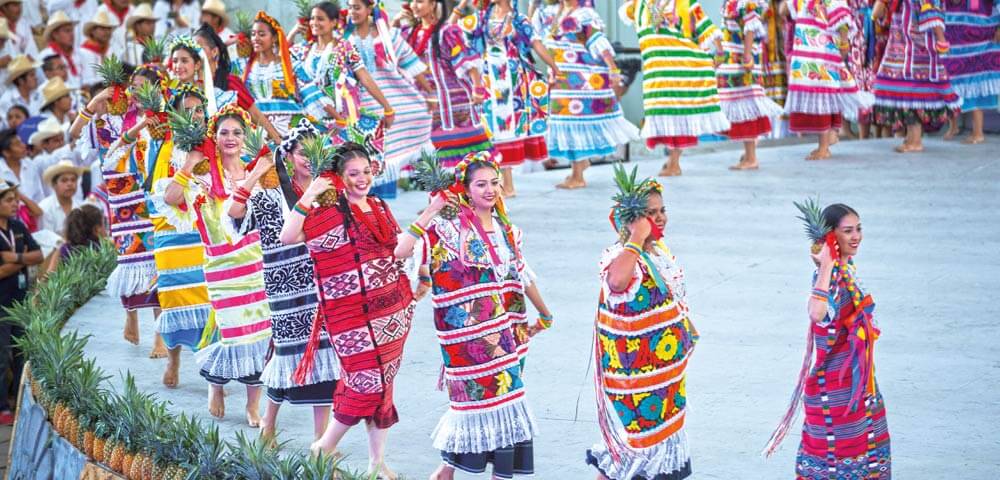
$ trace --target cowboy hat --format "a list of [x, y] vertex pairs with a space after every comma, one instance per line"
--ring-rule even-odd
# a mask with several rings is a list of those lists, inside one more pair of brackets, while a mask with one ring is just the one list
[[226, 4], [221, 0], [206, 0], [202, 6], [202, 12], [207, 12], [216, 15], [222, 19], [224, 28], [229, 24], [229, 17], [226, 11]]
[[65, 131], [59, 123], [55, 119], [50, 117], [39, 123], [35, 132], [29, 137], [29, 143], [34, 146], [40, 147], [43, 142], [48, 139], [56, 136], [65, 135]]
[[68, 160], [62, 160], [46, 169], [43, 174], [43, 180], [46, 185], [50, 185], [54, 179], [61, 175], [69, 173], [80, 176], [85, 169], [80, 167], [78, 167]]
[[98, 27], [102, 27], [114, 29], [120, 25], [112, 20], [106, 10], [99, 9], [92, 18], [92, 19], [84, 24], [83, 31], [84, 36], [89, 36], [91, 29]]
[[17, 189], [18, 185], [14, 183], [11, 183], [5, 179], [0, 178], [0, 196], [2, 196], [9, 191]]
[[0, 0], [0, 7], [2, 7], [7, 4], [10, 3], [23, 3], [22, 0]]
[[42, 86], [42, 93], [44, 100], [40, 108], [41, 110], [63, 97], [68, 95], [71, 93], [71, 89], [65, 85], [65, 83], [61, 77], [56, 76], [46, 81]]
[[42, 36], [43, 40], [47, 43], [51, 41], [50, 36], [55, 30], [64, 25], [74, 25], [76, 22], [69, 18], [67, 14], [60, 10], [58, 11], [50, 17], [47, 23]]
[[143, 20], [147, 20], [158, 21], [160, 18], [155, 16], [152, 9], [148, 3], [142, 3], [131, 11], [126, 23], [128, 29], [132, 29], [135, 22]]
[[39, 65], [31, 60], [25, 55], [18, 55], [7, 65], [7, 73], [8, 75], [7, 82], [11, 83], [21, 76], [35, 70]]

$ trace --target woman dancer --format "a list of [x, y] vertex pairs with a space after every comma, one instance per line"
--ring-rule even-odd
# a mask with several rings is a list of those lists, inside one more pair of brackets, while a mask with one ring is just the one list
[[[281, 232], [281, 241], [286, 244], [305, 243], [314, 261], [320, 302], [318, 316], [302, 364], [296, 374], [297, 380], [308, 376], [313, 368], [311, 354], [320, 344], [320, 331], [325, 330], [329, 335], [339, 358], [343, 376], [334, 393], [334, 417], [320, 439], [311, 445], [312, 452], [333, 453], [343, 437], [352, 426], [365, 421], [369, 439], [369, 474], [387, 478], [397, 478], [385, 463], [385, 451], [388, 429], [399, 421], [393, 398], [393, 381], [400, 368], [404, 343], [408, 333], [414, 309], [413, 294], [401, 262], [393, 256], [399, 230], [386, 201], [368, 195], [378, 166], [363, 146], [348, 142], [337, 147], [330, 166], [318, 160], [316, 176], [294, 207]], [[332, 206], [326, 202], [333, 181], [344, 184]]]
[[[111, 235], [118, 251], [118, 263], [108, 282], [109, 291], [120, 298], [126, 313], [125, 339], [136, 346], [139, 342], [138, 309], [153, 308], [155, 317], [161, 313], [155, 290], [151, 290], [156, 271], [151, 245], [152, 226], [146, 207], [146, 195], [142, 187], [148, 173], [143, 157], [117, 141], [125, 137], [125, 133], [141, 121], [141, 112], [133, 96], [128, 108], [122, 117], [108, 113], [108, 103], [111, 98], [111, 88], [96, 95], [78, 115], [71, 128], [70, 137], [77, 138], [86, 126], [88, 147], [97, 153], [108, 194], [108, 210]], [[147, 82], [160, 82], [160, 73], [153, 69], [140, 68], [131, 76], [131, 86], [135, 88]], [[150, 358], [158, 358], [164, 355], [162, 343], [158, 334]], [[116, 144], [122, 147], [112, 149]]]
[[764, 13], [764, 21], [767, 33], [760, 39], [762, 51], [761, 60], [763, 75], [762, 84], [768, 97], [775, 101], [779, 106], [784, 106], [787, 89], [786, 60], [784, 44], [786, 26], [779, 7], [784, 2], [777, 0], [767, 0], [767, 6]]
[[[165, 203], [175, 206], [183, 204], [197, 216], [197, 227], [205, 246], [204, 276], [214, 315], [203, 342], [212, 342], [197, 353], [201, 374], [209, 383], [209, 413], [221, 419], [225, 413], [223, 385], [234, 379], [247, 386], [246, 416], [248, 424], [253, 427], [259, 426], [260, 373], [263, 369], [271, 337], [270, 312], [265, 293], [261, 249], [258, 230], [237, 240], [231, 221], [224, 213], [223, 201], [236, 190], [234, 183], [248, 176], [241, 157], [246, 129], [253, 127], [248, 113], [234, 104], [229, 104], [208, 120], [207, 137], [200, 146], [188, 152], [184, 165], [174, 176], [164, 195]], [[195, 165], [207, 160], [210, 166], [208, 175], [194, 176]], [[191, 144], [197, 139], [183, 139], [184, 143]]]
[[385, 132], [383, 161], [385, 170], [376, 181], [375, 189], [391, 198], [395, 196], [395, 184], [400, 168], [419, 158], [422, 152], [431, 152], [435, 149], [431, 139], [432, 118], [428, 114], [427, 92], [432, 90], [425, 76], [428, 66], [419, 59], [402, 36], [399, 30], [388, 26], [385, 7], [380, 0], [349, 0], [349, 20], [344, 33], [345, 39], [353, 45], [360, 54], [366, 71], [370, 73], [384, 93], [391, 106], [383, 102], [369, 90], [360, 91], [361, 108], [376, 117], [393, 117]]
[[463, 0], [452, 11], [449, 23], [457, 23], [470, 38], [470, 44], [484, 60], [484, 81], [488, 94], [483, 106], [483, 113], [496, 150], [501, 156], [504, 196], [511, 197], [516, 195], [512, 174], [512, 167], [523, 164], [525, 160], [540, 162], [548, 159], [548, 151], [545, 142], [548, 108], [548, 84], [535, 69], [532, 51], [549, 67], [549, 78], [553, 79], [559, 75], [558, 67], [538, 37], [528, 17], [518, 11], [516, 0], [490, 0], [487, 6], [474, 15], [460, 19], [459, 13], [470, 1]]
[[612, 209], [612, 226], [621, 239], [603, 252], [600, 264], [601, 292], [596, 323], [595, 349], [598, 420], [606, 444], [593, 446], [587, 453], [587, 463], [597, 468], [600, 480], [680, 480], [692, 474], [685, 427], [686, 403], [686, 370], [689, 358], [699, 337], [688, 317], [683, 271], [661, 237], [667, 218], [662, 196], [662, 186], [654, 180], [648, 179], [634, 185], [619, 183], [620, 192]]
[[331, 121], [338, 117], [332, 100], [327, 98], [301, 66], [296, 68], [292, 63], [287, 40], [279, 22], [260, 10], [255, 17], [251, 35], [253, 51], [249, 59], [236, 61], [234, 73], [239, 76], [255, 100], [257, 106], [269, 120], [282, 138], [297, 121], [297, 116], [304, 116], [314, 122]]
[[863, 237], [859, 215], [854, 209], [842, 204], [833, 204], [822, 210], [820, 227], [830, 229], [821, 251], [811, 256], [818, 269], [813, 276], [813, 289], [808, 301], [810, 324], [805, 356], [792, 403], [765, 449], [765, 454], [770, 455], [777, 449], [796, 416], [799, 402], [804, 402], [805, 419], [796, 462], [796, 479], [817, 480], [833, 478], [857, 478], [887, 480], [891, 478], [891, 453], [885, 406], [874, 376], [873, 349], [880, 332], [873, 318], [874, 303], [870, 294], [860, 283], [853, 260]]
[[416, 54], [429, 67], [433, 94], [431, 96], [433, 119], [432, 140], [437, 152], [438, 161], [445, 167], [454, 167], [467, 153], [492, 149], [492, 144], [485, 128], [484, 121], [477, 106], [483, 103], [487, 94], [481, 73], [482, 59], [466, 42], [464, 34], [458, 26], [447, 23], [447, 14], [444, 10], [445, 0], [412, 0], [409, 6], [418, 24], [403, 27], [401, 32]]
[[755, 170], [759, 168], [756, 152], [756, 143], [759, 136], [768, 134], [772, 129], [770, 118], [782, 115], [782, 108], [769, 98], [763, 86], [766, 27], [763, 21], [768, 13], [768, 5], [754, 0], [727, 0], [723, 3], [722, 12], [724, 27], [724, 38], [715, 41], [715, 60], [717, 67], [719, 91], [722, 108], [732, 125], [727, 134], [730, 139], [744, 142], [744, 153], [736, 165], [730, 166], [730, 170]]
[[[961, 110], [972, 114], [972, 131], [962, 143], [971, 144], [982, 143], [985, 139], [983, 131], [984, 111], [997, 109], [1000, 92], [1000, 2], [987, 0], [948, 0], [945, 4], [945, 37], [951, 48], [944, 58], [945, 65], [953, 86], [963, 100]], [[951, 138], [958, 134], [957, 120], [953, 119], [946, 137]]]
[[592, 0], [563, 0], [557, 4], [536, 10], [532, 20], [534, 27], [562, 74], [550, 88], [549, 129], [546, 137], [550, 158], [569, 160], [572, 164], [572, 174], [556, 186], [560, 188], [573, 189], [586, 187], [584, 173], [591, 159], [600, 158], [613, 154], [618, 146], [639, 138], [639, 130], [625, 119], [612, 87], [621, 81], [620, 72], [614, 61], [614, 51], [604, 32], [604, 24], [597, 12], [592, 8]]
[[622, 21], [635, 27], [638, 33], [644, 68], [643, 90], [645, 118], [642, 133], [648, 147], [667, 146], [669, 158], [659, 173], [663, 176], [676, 176], [681, 174], [680, 161], [682, 150], [696, 145], [701, 134], [725, 131], [731, 126], [721, 107], [715, 71], [711, 57], [707, 52], [721, 39], [721, 34], [704, 13], [697, 1], [679, 3], [668, 0], [631, 0], [618, 9]]
[[962, 101], [951, 85], [943, 56], [950, 49], [945, 34], [944, 13], [939, 0], [902, 0], [893, 2], [891, 11], [887, 11], [886, 0], [877, 0], [873, 12], [873, 18], [879, 19], [891, 14], [890, 36], [884, 57], [877, 73], [873, 89], [875, 96], [874, 116], [877, 124], [890, 126], [894, 131], [905, 130], [906, 136], [902, 144], [894, 148], [900, 153], [919, 152], [923, 150], [922, 137], [924, 131], [936, 131], [957, 113]]
[[[874, 24], [872, 20], [872, 0], [846, 0], [851, 14], [851, 28], [854, 34], [849, 36], [850, 45], [846, 61], [847, 67], [861, 91], [870, 93], [876, 72], [874, 59], [875, 45], [875, 37]], [[851, 128], [851, 123], [856, 123], [858, 128], [857, 138], [864, 139], [869, 138], [872, 115], [872, 111], [869, 107], [856, 112], [846, 112], [846, 118], [851, 121], [844, 121], [839, 135], [848, 138], [854, 138], [854, 134]]]
[[[259, 157], [244, 181], [239, 184], [229, 203], [228, 214], [240, 224], [239, 231], [243, 236], [257, 230], [264, 256], [264, 285], [270, 307], [273, 345], [260, 379], [267, 388], [268, 403], [260, 425], [262, 437], [271, 441], [275, 437], [277, 415], [283, 402], [313, 406], [314, 439], [319, 439], [326, 427], [339, 369], [329, 338], [324, 334], [315, 355], [315, 365], [310, 376], [299, 386], [293, 380], [293, 375], [304, 354], [317, 307], [316, 287], [312, 261], [304, 243], [285, 245], [280, 240], [280, 233], [290, 205], [295, 203], [309, 183], [292, 184], [294, 191], [284, 192], [272, 183], [266, 183], [261, 179], [275, 168], [275, 164], [266, 153]], [[302, 152], [301, 140], [319, 134], [308, 120], [302, 119], [276, 151], [278, 161], [292, 163], [294, 170], [293, 179], [301, 182], [309, 177], [308, 167]]]
[[[450, 406], [433, 433], [434, 447], [441, 450], [442, 464], [431, 478], [439, 480], [451, 480], [456, 469], [471, 473], [483, 473], [489, 463], [493, 464], [493, 478], [510, 478], [514, 475], [531, 475], [534, 469], [532, 440], [538, 430], [525, 397], [522, 370], [530, 337], [551, 325], [552, 317], [541, 296], [522, 254], [522, 232], [508, 220], [503, 204], [500, 178], [500, 163], [487, 152], [468, 155], [456, 168], [456, 184], [461, 190], [459, 214], [450, 220], [437, 215], [450, 201], [442, 195], [435, 196], [428, 208], [411, 224], [396, 249], [397, 258], [411, 257], [416, 239], [423, 239], [422, 264], [430, 270], [435, 322], [443, 357], [443, 377], [449, 396]], [[529, 326], [525, 309], [525, 295], [539, 312], [537, 323]]]
[[818, 134], [818, 147], [807, 156], [806, 160], [823, 160], [831, 157], [830, 146], [837, 141], [837, 135], [842, 126], [845, 112], [855, 112], [871, 107], [871, 95], [860, 90], [844, 61], [850, 50], [849, 37], [852, 33], [851, 13], [844, 0], [792, 0], [788, 5], [788, 12], [794, 24], [792, 46], [789, 58], [789, 83], [785, 111], [789, 116], [789, 128], [792, 133]]

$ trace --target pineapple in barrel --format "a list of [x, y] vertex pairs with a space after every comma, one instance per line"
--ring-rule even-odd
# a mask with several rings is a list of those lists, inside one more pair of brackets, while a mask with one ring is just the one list
[[[267, 146], [265, 130], [261, 127], [253, 128], [247, 130], [244, 142], [244, 151], [249, 157], [253, 161], [257, 159], [261, 151]], [[279, 185], [279, 176], [276, 168], [272, 168], [261, 177], [259, 181], [262, 188], [267, 189], [277, 188]], [[273, 152], [268, 154], [273, 156]]]
[[[179, 109], [170, 109], [167, 111], [170, 129], [172, 130], [175, 147], [182, 151], [189, 152], [193, 151], [203, 144], [207, 136], [207, 128], [206, 124], [195, 119], [193, 113], [183, 108]], [[209, 163], [207, 158], [204, 159], [194, 166], [193, 173], [197, 175], [206, 175], [209, 171]]]
[[128, 81], [124, 63], [116, 56], [112, 54], [107, 57], [96, 65], [97, 72], [106, 86], [112, 89], [111, 97], [108, 101], [108, 113], [112, 115], [119, 116], [124, 115], [127, 110], [129, 102], [127, 85]]
[[819, 205], [817, 198], [807, 198], [803, 203], [792, 202], [802, 215], [795, 217], [804, 222], [805, 232], [812, 243], [811, 250], [812, 254], [818, 254], [822, 249], [824, 242], [828, 241], [827, 239], [830, 229], [825, 223], [822, 217], [822, 211]]
[[[412, 176], [412, 180], [418, 189], [429, 192], [433, 195], [449, 191], [455, 182], [455, 173], [445, 170], [435, 156], [429, 154], [425, 152], [421, 154], [421, 159], [413, 165], [414, 171]], [[440, 213], [442, 217], [449, 220], [453, 219], [458, 215], [458, 211], [456, 207], [450, 204], [443, 207]]]
[[637, 181], [637, 166], [632, 169], [631, 173], [626, 172], [624, 166], [617, 163], [614, 167], [614, 179], [619, 191], [611, 198], [616, 204], [616, 213], [619, 224], [619, 233], [623, 242], [627, 240], [631, 233], [628, 228], [633, 222], [645, 216], [648, 202], [648, 195], [653, 189], [646, 179], [641, 182]]
[[240, 10], [235, 12], [236, 40], [237, 54], [243, 58], [249, 58], [253, 52], [253, 48], [250, 39], [253, 22], [253, 17], [247, 12]]
[[167, 121], [167, 115], [164, 111], [164, 106], [163, 95], [156, 83], [147, 81], [143, 83], [138, 87], [134, 89], [134, 94], [139, 104], [150, 118], [154, 118], [153, 123], [148, 125], [148, 131], [152, 139], [160, 141], [165, 139], [170, 127]]
[[[303, 153], [307, 159], [313, 179], [320, 177], [323, 174], [334, 170], [334, 154], [333, 150], [329, 145], [329, 135], [325, 134], [317, 136], [306, 138], [301, 141]], [[335, 188], [331, 188], [317, 196], [316, 201], [321, 207], [331, 207], [335, 205], [337, 200], [337, 192]]]
[[155, 37], [150, 37], [142, 42], [143, 50], [141, 57], [143, 63], [162, 64], [166, 56], [166, 47], [167, 49], [166, 37], [157, 38]]

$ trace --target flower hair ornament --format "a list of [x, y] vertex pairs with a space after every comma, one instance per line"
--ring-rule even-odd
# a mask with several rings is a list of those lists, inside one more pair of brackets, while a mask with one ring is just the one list
[[[455, 167], [455, 184], [448, 190], [458, 195], [460, 207], [459, 216], [462, 226], [474, 228], [480, 236], [487, 244], [490, 255], [495, 265], [499, 264], [500, 260], [495, 248], [482, 226], [478, 218], [473, 212], [465, 185], [470, 168], [475, 165], [483, 165], [491, 169], [499, 176], [501, 172], [501, 154], [494, 154], [488, 151], [481, 151], [468, 153]], [[513, 233], [513, 227], [506, 210], [502, 195], [498, 195], [494, 206], [494, 210], [501, 224], [508, 244], [516, 257], [520, 256]]]
[[[278, 21], [262, 10], [254, 16], [254, 22], [261, 22], [270, 26], [275, 33], [278, 49], [278, 55], [281, 65], [282, 71], [289, 94], [293, 97], [297, 96], [297, 90], [290, 52], [285, 33]], [[257, 52], [252, 52], [245, 68], [241, 79], [245, 84], [257, 57]]]
[[215, 148], [214, 157], [214, 161], [209, 161], [210, 173], [210, 177], [212, 182], [211, 189], [212, 195], [217, 198], [224, 198], [227, 196], [223, 181], [223, 176], [222, 156], [218, 151], [218, 146], [214, 141], [217, 131], [218, 126], [222, 119], [232, 117], [240, 118], [246, 129], [254, 128], [250, 114], [235, 103], [230, 103], [225, 106], [209, 119], [207, 125], [207, 135], [213, 141], [209, 144]]
[[284, 160], [284, 166], [286, 171], [290, 177], [293, 175], [294, 167], [290, 157], [292, 152], [303, 138], [320, 136], [319, 131], [309, 119], [301, 117], [296, 126], [290, 130], [281, 143], [276, 149], [275, 153], [277, 162], [279, 159]]
[[167, 68], [172, 69], [172, 53], [177, 49], [182, 47], [195, 53], [198, 57], [202, 65], [202, 77], [205, 88], [203, 96], [205, 100], [207, 112], [211, 115], [215, 113], [217, 109], [211, 66], [204, 50], [191, 35], [184, 34], [175, 36], [170, 40], [167, 51], [171, 53], [167, 61]]
[[182, 83], [173, 89], [170, 96], [171, 101], [177, 98], [187, 96], [195, 96], [203, 102], [205, 102], [205, 95], [202, 88], [192, 83]]
[[[389, 19], [388, 12], [384, 4], [383, 0], [374, 0], [368, 3], [372, 3], [372, 17], [378, 35], [375, 44], [375, 55], [377, 66], [398, 65], [398, 59], [392, 41], [391, 31], [389, 27]], [[356, 28], [352, 20], [348, 17], [346, 28], [344, 30], [344, 39], [348, 38]]]

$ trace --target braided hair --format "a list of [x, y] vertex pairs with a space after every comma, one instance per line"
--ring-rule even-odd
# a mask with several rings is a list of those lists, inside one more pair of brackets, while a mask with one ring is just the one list
[[[363, 145], [355, 142], [346, 142], [336, 147], [333, 156], [332, 169], [336, 174], [342, 178], [346, 168], [346, 163], [351, 160], [362, 158], [371, 162], [370, 152]], [[353, 214], [348, 201], [346, 195], [338, 195], [337, 203], [337, 207], [344, 219], [344, 226], [345, 230], [349, 230], [354, 221]]]
[[218, 57], [213, 79], [213, 83], [216, 88], [223, 90], [229, 90], [229, 77], [231, 73], [231, 64], [227, 46], [211, 26], [203, 23], [195, 33], [195, 36], [206, 40], [212, 47], [218, 51]]

